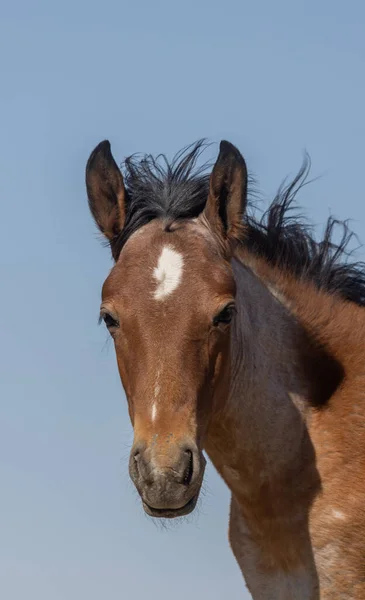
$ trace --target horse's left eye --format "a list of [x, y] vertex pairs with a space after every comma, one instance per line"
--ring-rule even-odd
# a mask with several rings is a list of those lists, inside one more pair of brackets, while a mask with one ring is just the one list
[[214, 317], [213, 322], [213, 326], [217, 326], [222, 323], [223, 324], [229, 324], [231, 321], [233, 317], [235, 310], [235, 304], [231, 303], [227, 305]]

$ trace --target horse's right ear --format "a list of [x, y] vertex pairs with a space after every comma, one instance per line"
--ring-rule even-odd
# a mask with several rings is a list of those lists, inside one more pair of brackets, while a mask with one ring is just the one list
[[123, 228], [125, 220], [125, 215], [126, 193], [122, 175], [112, 155], [109, 141], [106, 140], [100, 143], [93, 151], [88, 160], [86, 168], [86, 183], [89, 207], [96, 223], [100, 230], [110, 242], [118, 235]]

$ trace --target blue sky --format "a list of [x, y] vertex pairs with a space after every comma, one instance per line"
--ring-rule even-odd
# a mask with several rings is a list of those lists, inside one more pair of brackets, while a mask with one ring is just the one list
[[330, 211], [340, 218], [349, 218], [363, 242], [365, 217], [363, 184], [365, 124], [364, 114], [365, 10], [364, 2], [257, 0], [133, 1], [65, 0], [61, 3], [16, 1], [2, 4], [0, 30], [1, 102], [0, 120], [1, 264], [0, 435], [0, 576], [1, 596], [7, 600], [145, 599], [180, 600], [206, 596], [213, 600], [249, 598], [227, 542], [228, 492], [210, 468], [200, 511], [186, 523], [164, 530], [146, 518], [127, 475], [128, 449], [132, 436], [113, 351], [104, 329], [97, 326], [101, 284], [111, 266], [110, 254], [100, 244], [88, 212], [84, 184], [84, 167], [90, 151], [101, 139], [110, 138], [117, 162], [134, 151], [173, 153], [202, 136], [216, 143], [225, 138], [238, 145], [258, 180], [263, 198], [272, 196], [281, 180], [298, 169], [304, 147], [312, 154], [313, 175], [322, 177], [301, 194], [301, 203], [312, 220], [322, 226]]

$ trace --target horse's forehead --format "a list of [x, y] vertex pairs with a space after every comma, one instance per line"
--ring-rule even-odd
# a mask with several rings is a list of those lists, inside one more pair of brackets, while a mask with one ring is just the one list
[[[204, 262], [206, 254], [205, 249], [212, 245], [212, 241], [208, 240], [203, 228], [192, 222], [183, 223], [167, 228], [160, 221], [155, 221], [137, 231], [128, 241], [119, 261], [127, 268], [133, 268], [133, 264], [140, 267], [143, 263], [147, 268], [142, 270], [143, 274], [151, 273], [151, 268], [154, 269], [177, 273], [182, 271], [185, 264], [190, 263], [190, 267], [198, 266]], [[195, 259], [199, 255], [199, 262]]]
[[199, 272], [204, 272], [206, 266], [205, 264], [209, 259], [205, 250], [208, 242], [205, 236], [194, 223], [182, 224], [170, 229], [166, 230], [161, 223], [155, 222], [143, 227], [132, 236], [124, 248], [114, 269], [114, 276], [111, 281], [122, 280], [125, 292], [134, 291], [138, 288], [147, 292], [148, 296], [160, 303], [173, 295], [184, 293], [186, 289], [185, 283], [199, 280]]

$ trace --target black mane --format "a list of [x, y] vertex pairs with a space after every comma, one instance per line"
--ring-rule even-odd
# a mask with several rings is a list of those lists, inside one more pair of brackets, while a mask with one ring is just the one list
[[[294, 213], [294, 201], [299, 190], [308, 183], [310, 163], [307, 155], [299, 172], [290, 184], [281, 187], [268, 209], [259, 220], [253, 215], [245, 215], [246, 231], [242, 244], [251, 252], [262, 257], [271, 264], [291, 272], [298, 278], [304, 278], [315, 283], [318, 288], [341, 295], [343, 299], [365, 306], [365, 264], [361, 262], [349, 262], [349, 245], [354, 235], [346, 223], [329, 217], [323, 237], [319, 242], [314, 239], [311, 228], [299, 215]], [[127, 194], [127, 206], [125, 228], [113, 242], [114, 252], [118, 255], [127, 240], [135, 231], [155, 218], [165, 219], [167, 229], [176, 220], [195, 218], [203, 211], [208, 196], [209, 184], [208, 163], [197, 168], [197, 162], [206, 146], [202, 140], [178, 153], [170, 164], [164, 154], [155, 158], [148, 154], [139, 159], [137, 155], [127, 158], [122, 166]], [[335, 244], [334, 237], [338, 229], [341, 233], [340, 241]]]
[[[246, 235], [243, 243], [253, 254], [260, 255], [269, 263], [289, 271], [297, 277], [311, 280], [320, 289], [339, 294], [346, 300], [365, 306], [365, 262], [348, 262], [351, 255], [349, 247], [354, 234], [349, 228], [347, 222], [340, 221], [332, 217], [328, 218], [322, 240], [318, 242], [313, 236], [311, 226], [306, 223], [294, 212], [296, 195], [307, 184], [310, 170], [310, 161], [307, 155], [297, 175], [289, 185], [280, 187], [268, 209], [259, 220], [251, 216], [246, 217]], [[338, 231], [340, 238], [338, 244], [333, 240]]]

